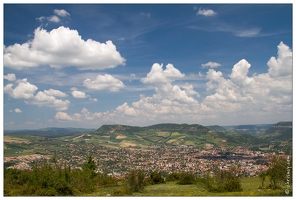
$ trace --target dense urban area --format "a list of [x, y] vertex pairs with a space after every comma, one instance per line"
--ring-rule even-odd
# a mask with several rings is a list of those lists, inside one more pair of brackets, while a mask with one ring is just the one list
[[[147, 172], [158, 171], [166, 173], [179, 172], [187, 172], [202, 175], [209, 172], [210, 173], [218, 169], [225, 170], [229, 169], [234, 165], [240, 165], [241, 169], [241, 174], [245, 176], [253, 176], [257, 175], [261, 172], [267, 170], [270, 157], [273, 153], [265, 153], [258, 151], [252, 151], [245, 149], [236, 148], [231, 150], [222, 148], [209, 149], [205, 150], [188, 146], [178, 146], [174, 147], [168, 146], [151, 146], [147, 149], [135, 148], [110, 148], [88, 144], [88, 151], [83, 151], [84, 145], [74, 144], [66, 144], [65, 146], [69, 151], [58, 151], [54, 152], [58, 158], [58, 162], [63, 163], [68, 163], [73, 168], [80, 168], [85, 161], [86, 161], [87, 155], [92, 155], [98, 167], [98, 171], [107, 173], [111, 176], [121, 177], [125, 175], [126, 172], [133, 169], [142, 170]], [[31, 169], [33, 163], [37, 163], [46, 160], [51, 160], [52, 156], [36, 154], [31, 155], [7, 157], [4, 158], [4, 163], [17, 163], [9, 168], [24, 169]]]

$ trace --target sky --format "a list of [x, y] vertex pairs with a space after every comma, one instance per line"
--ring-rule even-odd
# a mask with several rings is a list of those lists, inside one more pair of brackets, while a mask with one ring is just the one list
[[3, 121], [4, 129], [35, 129], [47, 127], [65, 127], [98, 128], [104, 124], [120, 124], [144, 126], [160, 123], [178, 123], [214, 125], [266, 124], [292, 120], [292, 4], [149, 4], [7, 4], [3, 4]]

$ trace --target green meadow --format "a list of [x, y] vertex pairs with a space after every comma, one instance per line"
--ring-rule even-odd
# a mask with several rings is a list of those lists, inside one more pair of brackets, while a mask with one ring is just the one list
[[[264, 189], [260, 190], [258, 189], [261, 185], [261, 181], [259, 177], [247, 177], [245, 178], [241, 178], [241, 180], [243, 191], [239, 192], [228, 192], [220, 193], [208, 192], [202, 184], [180, 185], [175, 182], [170, 182], [159, 184], [145, 186], [144, 190], [141, 192], [134, 193], [130, 196], [143, 196], [141, 197], [150, 196], [160, 196], [164, 197], [169, 196], [174, 197], [174, 196], [178, 197], [185, 196], [293, 196], [290, 190], [289, 195], [285, 194], [285, 190], [286, 188], [284, 184], [281, 189], [274, 190], [270, 189]], [[90, 194], [85, 196], [112, 196], [112, 193], [117, 190], [123, 189], [124, 187], [121, 182], [115, 187], [110, 187], [100, 188], [97, 192]], [[267, 179], [266, 184], [269, 182]]]

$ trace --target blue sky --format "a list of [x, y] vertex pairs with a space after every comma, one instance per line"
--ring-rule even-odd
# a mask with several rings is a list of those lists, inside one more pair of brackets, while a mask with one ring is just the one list
[[149, 125], [159, 123], [183, 123], [209, 125], [226, 125], [275, 123], [279, 121], [292, 120], [292, 4], [73, 4], [4, 4], [3, 92], [4, 129], [32, 129], [46, 127], [74, 127], [97, 128], [104, 124]]

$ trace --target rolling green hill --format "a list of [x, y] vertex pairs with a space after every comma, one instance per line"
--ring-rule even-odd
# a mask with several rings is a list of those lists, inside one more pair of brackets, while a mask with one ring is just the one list
[[225, 132], [228, 130], [223, 127], [218, 125], [214, 125], [212, 126], [206, 126], [208, 129], [219, 132]]
[[206, 148], [220, 147], [221, 146], [228, 147], [245, 146], [243, 147], [257, 146], [265, 142], [263, 140], [247, 134], [227, 133], [224, 129], [217, 126], [208, 128], [198, 124], [160, 124], [144, 127], [120, 125], [104, 125], [91, 134], [108, 142], [108, 145], [113, 145], [122, 147], [131, 146], [139, 146], [143, 147], [151, 145], [173, 145], [177, 146], [182, 145]]
[[292, 152], [292, 122], [278, 122], [278, 123], [274, 125], [263, 133], [258, 135], [258, 138], [262, 139], [270, 144], [273, 148], [280, 149], [287, 153]]
[[[9, 143], [13, 142], [13, 145], [25, 147], [21, 139], [25, 139], [29, 142], [43, 145], [43, 141], [48, 143], [48, 139], [52, 138], [51, 143], [64, 142], [82, 143], [99, 145], [109, 147], [134, 147], [145, 148], [153, 146], [159, 146], [163, 145], [174, 146], [179, 146], [183, 145], [202, 148], [206, 149], [218, 147], [243, 147], [255, 150], [261, 150], [270, 151], [279, 150], [285, 152], [290, 152], [292, 148], [292, 122], [279, 122], [264, 132], [255, 134], [252, 130], [259, 130], [265, 126], [259, 125], [239, 127], [246, 129], [252, 129], [249, 134], [240, 132], [235, 129], [230, 130], [220, 126], [210, 126], [206, 127], [198, 124], [178, 124], [166, 123], [153, 125], [144, 127], [123, 125], [118, 124], [110, 125], [104, 125], [97, 129], [51, 128], [35, 130], [4, 131], [5, 140], [4, 145], [5, 151], [16, 152]], [[6, 136], [13, 136], [13, 139]], [[37, 145], [38, 149], [42, 147]], [[36, 137], [40, 137], [37, 141]]]

